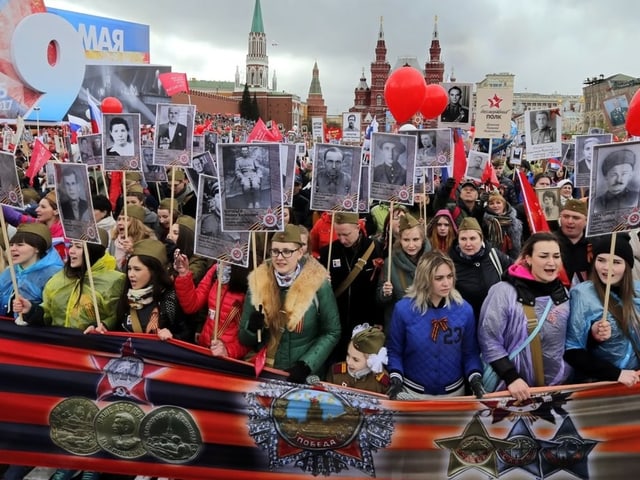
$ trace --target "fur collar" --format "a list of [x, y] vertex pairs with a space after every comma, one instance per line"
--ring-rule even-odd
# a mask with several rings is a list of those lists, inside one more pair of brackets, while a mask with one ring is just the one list
[[281, 305], [280, 289], [276, 282], [272, 264], [268, 261], [262, 264], [248, 276], [249, 286], [251, 293], [252, 304], [257, 309], [261, 304], [266, 318], [266, 324], [273, 333], [284, 328], [291, 332], [296, 330], [302, 321], [306, 312], [314, 300], [316, 293], [327, 278], [327, 271], [319, 262], [312, 257], [301, 260], [302, 269], [300, 273], [286, 292], [284, 299], [284, 305]]

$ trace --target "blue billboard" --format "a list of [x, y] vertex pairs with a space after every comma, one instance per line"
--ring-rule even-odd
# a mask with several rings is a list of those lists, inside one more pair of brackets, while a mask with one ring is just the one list
[[150, 63], [149, 53], [150, 49], [150, 34], [148, 25], [67, 11], [53, 8], [47, 8], [48, 12], [58, 15], [68, 21], [81, 36], [87, 59], [99, 62], [103, 61], [125, 63]]

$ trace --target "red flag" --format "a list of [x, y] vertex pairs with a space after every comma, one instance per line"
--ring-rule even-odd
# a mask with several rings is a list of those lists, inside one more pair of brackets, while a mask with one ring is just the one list
[[260, 374], [263, 370], [265, 366], [266, 362], [266, 353], [267, 347], [265, 346], [259, 351], [257, 353], [255, 357], [254, 370], [257, 378]]
[[278, 128], [277, 123], [273, 120], [271, 120], [271, 125], [270, 134], [271, 140], [275, 142], [279, 142], [281, 141], [283, 137], [281, 133]]
[[122, 171], [112, 171], [110, 176], [109, 193], [109, 198], [113, 209], [115, 212], [117, 200], [122, 192]]
[[263, 120], [259, 118], [254, 127], [247, 138], [247, 142], [258, 141], [271, 141], [271, 135], [269, 130]]
[[534, 189], [528, 180], [525, 173], [520, 169], [518, 172], [518, 177], [521, 185], [521, 189], [523, 196], [523, 205], [531, 233], [544, 232], [550, 231], [546, 218], [541, 207], [537, 196]]
[[33, 186], [33, 180], [37, 173], [41, 170], [51, 157], [52, 155], [50, 151], [38, 137], [34, 141], [33, 149], [28, 167], [24, 175], [30, 179], [30, 185]]
[[499, 187], [500, 183], [497, 177], [491, 161], [487, 161], [483, 173], [481, 177], [481, 183], [486, 185], [490, 183], [493, 187]]
[[[453, 177], [458, 183], [464, 176], [467, 166], [467, 162], [463, 137], [461, 133], [461, 130], [457, 128], [453, 130], [454, 147], [453, 164]], [[454, 187], [451, 192], [451, 197], [455, 199], [456, 190]]]
[[178, 93], [183, 92], [189, 92], [189, 88], [186, 73], [170, 72], [164, 72], [166, 73], [161, 73], [158, 77], [161, 83], [167, 94], [167, 95], [172, 96]]

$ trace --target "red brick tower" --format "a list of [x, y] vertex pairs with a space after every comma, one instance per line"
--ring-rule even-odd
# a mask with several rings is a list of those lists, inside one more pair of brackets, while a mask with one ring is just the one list
[[319, 77], [319, 71], [317, 63], [315, 61], [313, 69], [312, 79], [307, 100], [307, 116], [309, 119], [313, 117], [321, 117], [326, 120], [327, 107], [324, 102]]
[[384, 38], [383, 25], [383, 19], [381, 16], [380, 21], [380, 28], [375, 51], [376, 59], [371, 64], [370, 111], [371, 115], [376, 117], [381, 131], [384, 131], [385, 125], [385, 114], [387, 107], [384, 97], [384, 87], [391, 69], [390, 63], [386, 59], [387, 50]]
[[437, 21], [437, 15], [434, 21], [434, 28], [433, 35], [429, 51], [430, 56], [429, 61], [425, 63], [425, 79], [427, 84], [440, 83], [443, 81], [445, 66], [440, 57], [441, 53], [441, 49], [438, 36]]

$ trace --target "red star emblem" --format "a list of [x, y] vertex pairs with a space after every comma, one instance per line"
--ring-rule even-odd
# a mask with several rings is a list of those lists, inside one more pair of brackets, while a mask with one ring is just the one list
[[146, 380], [158, 371], [165, 368], [144, 363], [144, 358], [137, 356], [132, 344], [132, 339], [128, 338], [122, 347], [120, 357], [114, 357], [92, 356], [93, 364], [104, 374], [97, 384], [96, 393], [97, 400], [101, 400], [111, 396], [126, 397], [144, 403], [150, 403], [147, 398], [146, 387]]
[[503, 100], [502, 98], [498, 97], [497, 93], [496, 95], [495, 93], [493, 97], [488, 99], [488, 100], [490, 104], [490, 108], [500, 108], [500, 104]]

